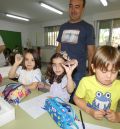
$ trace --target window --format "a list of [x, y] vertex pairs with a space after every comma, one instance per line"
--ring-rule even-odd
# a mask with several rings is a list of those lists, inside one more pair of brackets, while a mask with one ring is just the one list
[[56, 41], [59, 31], [60, 26], [52, 26], [50, 27], [45, 27], [45, 44], [51, 46], [58, 46], [58, 42]]
[[104, 45], [109, 43], [110, 27], [111, 22], [110, 24], [111, 21], [107, 20], [105, 21], [100, 21], [99, 24], [99, 45]]
[[111, 42], [112, 46], [118, 47], [119, 45], [120, 47], [120, 19], [116, 19], [115, 21], [114, 19], [112, 30]]
[[103, 45], [111, 45], [116, 47], [120, 46], [120, 19], [112, 19], [110, 20], [104, 20], [98, 21], [99, 30], [98, 41], [100, 46]]

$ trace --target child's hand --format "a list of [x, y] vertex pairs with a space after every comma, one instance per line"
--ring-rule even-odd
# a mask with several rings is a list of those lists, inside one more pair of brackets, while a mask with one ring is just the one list
[[43, 82], [39, 82], [38, 85], [38, 89], [42, 89], [46, 87], [45, 86]]
[[[76, 68], [78, 64], [78, 61], [76, 59], [72, 59], [72, 60], [67, 61], [63, 64], [70, 67], [71, 67]], [[73, 66], [74, 66], [75, 67], [73, 67]]]
[[75, 59], [73, 59], [68, 62], [73, 69], [75, 69], [78, 65], [78, 61]]
[[95, 119], [99, 120], [103, 119], [104, 115], [105, 115], [105, 111], [103, 110], [92, 110], [91, 114]]
[[51, 96], [47, 96], [47, 98], [54, 98]]
[[3, 95], [1, 91], [0, 94], [1, 98]]
[[23, 60], [23, 59], [22, 55], [18, 54], [16, 54], [15, 57], [15, 63], [18, 65], [20, 65]]
[[120, 122], [120, 116], [117, 114], [118, 113], [111, 110], [107, 110], [106, 112], [106, 116], [105, 116], [109, 121], [114, 122]]
[[68, 61], [61, 65], [64, 67], [64, 68], [66, 72], [66, 73], [71, 75], [73, 71], [77, 66], [78, 65], [78, 61], [75, 59]]

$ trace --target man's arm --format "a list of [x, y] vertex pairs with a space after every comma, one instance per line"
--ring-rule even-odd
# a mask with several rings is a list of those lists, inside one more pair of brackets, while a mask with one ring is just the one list
[[88, 73], [90, 76], [92, 72], [91, 69], [91, 63], [93, 56], [95, 52], [95, 48], [96, 50], [95, 45], [89, 45], [87, 46], [88, 56]]
[[1, 45], [0, 48], [0, 53], [2, 53], [4, 51], [5, 47], [5, 45]]
[[56, 52], [60, 52], [61, 50], [61, 44], [59, 43], [56, 49]]

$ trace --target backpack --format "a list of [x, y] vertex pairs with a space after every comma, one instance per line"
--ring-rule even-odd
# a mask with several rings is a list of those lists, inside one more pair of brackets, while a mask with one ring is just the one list
[[18, 83], [9, 83], [5, 88], [2, 93], [3, 93], [4, 99], [10, 103], [17, 104], [19, 104], [22, 99], [30, 94], [30, 90], [25, 88], [22, 84]]
[[65, 129], [74, 129], [72, 128], [76, 129], [79, 129], [78, 125], [76, 124], [75, 120], [79, 120], [78, 119], [75, 113], [75, 112], [70, 105], [66, 103], [61, 99], [57, 97], [53, 97], [55, 98], [50, 98], [46, 99], [44, 107], [45, 111], [46, 109], [47, 111], [57, 124], [60, 128]]

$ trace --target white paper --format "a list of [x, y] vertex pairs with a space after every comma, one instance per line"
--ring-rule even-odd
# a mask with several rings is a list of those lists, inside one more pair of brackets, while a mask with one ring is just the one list
[[[100, 126], [88, 123], [84, 123], [85, 125], [85, 129], [111, 129], [111, 128]], [[82, 124], [80, 121], [77, 121], [76, 123], [79, 127], [79, 129], [83, 129]], [[75, 129], [77, 128], [72, 127]]]
[[11, 68], [11, 66], [6, 66], [4, 67], [0, 67], [0, 72], [3, 78], [8, 77], [8, 74]]
[[2, 98], [0, 97], [1, 110], [0, 111], [0, 127], [4, 125], [5, 124], [6, 124], [11, 121], [14, 120], [15, 120], [15, 111], [14, 107], [13, 107]]
[[5, 89], [6, 85], [2, 86], [0, 86], [0, 92], [1, 92]]
[[23, 102], [20, 103], [19, 106], [33, 118], [35, 119], [42, 115], [42, 114], [46, 112], [43, 108], [45, 103], [45, 101], [48, 97], [49, 95], [50, 97], [49, 92], [48, 92], [46, 93], [45, 93], [39, 96], [33, 98], [27, 101]]

